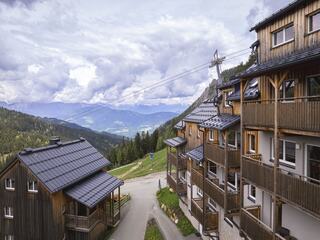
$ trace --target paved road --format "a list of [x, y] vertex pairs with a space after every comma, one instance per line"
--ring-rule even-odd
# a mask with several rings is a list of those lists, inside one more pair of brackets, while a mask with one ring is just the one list
[[147, 222], [150, 216], [154, 216], [158, 222], [163, 233], [167, 240], [183, 240], [185, 239], [180, 233], [176, 227], [158, 206], [155, 194], [159, 187], [158, 182], [160, 178], [162, 186], [166, 185], [165, 173], [159, 173], [140, 178], [138, 178], [126, 181], [121, 191], [124, 193], [130, 193], [131, 199], [128, 205], [123, 208], [121, 215], [122, 219], [116, 230], [112, 235], [110, 239], [113, 240], [143, 240]]

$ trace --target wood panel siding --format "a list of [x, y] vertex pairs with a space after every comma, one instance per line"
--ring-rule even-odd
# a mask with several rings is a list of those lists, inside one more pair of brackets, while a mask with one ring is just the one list
[[[320, 42], [320, 33], [319, 31], [309, 34], [307, 28], [308, 24], [307, 21], [307, 16], [312, 13], [320, 9], [320, 1], [310, 1], [310, 3], [303, 7], [290, 14], [288, 14], [282, 18], [272, 23], [261, 29], [257, 33], [257, 37], [260, 42], [260, 46], [258, 52], [260, 62], [264, 62], [269, 60], [273, 58], [280, 57], [289, 54], [293, 51], [310, 47]], [[294, 40], [290, 42], [277, 47], [272, 48], [272, 33], [292, 23], [294, 24], [294, 28], [295, 32]]]
[[65, 221], [66, 225], [64, 225], [68, 228], [75, 229], [85, 229], [88, 231], [90, 231], [98, 222], [102, 221], [104, 216], [106, 216], [102, 209], [96, 209], [95, 211], [88, 216], [80, 216], [68, 214], [65, 214]]
[[225, 193], [223, 189], [218, 186], [217, 185], [217, 184], [207, 178], [205, 180], [204, 187], [204, 191], [210, 198], [216, 202], [219, 206], [224, 207], [224, 193]]
[[[203, 143], [203, 132], [200, 132], [200, 136], [198, 136], [198, 126], [196, 123], [186, 122], [186, 130], [185, 137], [187, 141], [186, 147], [186, 151], [189, 151], [199, 146]], [[191, 127], [191, 135], [189, 134], [189, 130]]]
[[[204, 146], [205, 157], [209, 160], [210, 160], [220, 165], [225, 166], [225, 160], [226, 158], [225, 153], [225, 149], [216, 144], [209, 143], [205, 143]], [[228, 163], [230, 168], [239, 168], [240, 166], [240, 150], [238, 149], [228, 149], [227, 153], [228, 155]]]
[[187, 161], [183, 156], [182, 158], [179, 154], [178, 157], [176, 153], [174, 153], [168, 152], [167, 156], [167, 160], [172, 164], [175, 165], [178, 170], [183, 170], [187, 169]]
[[[0, 223], [0, 238], [3, 239], [5, 234], [10, 234], [14, 235], [15, 239], [32, 240], [39, 240], [46, 239], [51, 240], [62, 239], [64, 235], [64, 228], [63, 221], [59, 220], [63, 218], [63, 211], [60, 207], [56, 208], [53, 207], [52, 198], [48, 191], [44, 188], [42, 184], [38, 182], [38, 193], [31, 193], [27, 191], [27, 181], [31, 179], [35, 179], [27, 169], [17, 161], [15, 165], [8, 170], [0, 179], [0, 194], [1, 198], [0, 205], [1, 212]], [[9, 177], [15, 179], [15, 191], [7, 191], [4, 187], [4, 179]], [[13, 219], [7, 219], [3, 218], [3, 210], [5, 206], [9, 206], [13, 208]]]

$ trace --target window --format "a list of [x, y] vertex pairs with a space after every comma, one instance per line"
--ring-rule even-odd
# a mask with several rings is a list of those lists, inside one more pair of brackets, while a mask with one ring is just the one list
[[190, 124], [189, 129], [189, 134], [191, 137], [192, 133], [192, 126]]
[[203, 192], [198, 186], [197, 188], [197, 195], [201, 197], [203, 197]]
[[214, 163], [210, 161], [208, 161], [208, 174], [211, 175], [216, 175], [217, 173], [217, 165]]
[[309, 33], [316, 31], [320, 29], [320, 12], [317, 13], [310, 16], [309, 17], [309, 30], [308, 28]]
[[320, 147], [318, 146], [307, 145], [307, 161], [308, 167], [307, 165], [308, 173], [308, 177], [318, 180], [320, 180]]
[[230, 100], [229, 102], [228, 97], [234, 92], [231, 91], [227, 91], [229, 92], [225, 92], [224, 97], [224, 101], [225, 99], [224, 103], [225, 107], [230, 107], [231, 105]]
[[249, 185], [248, 188], [248, 199], [254, 202], [255, 202], [256, 198], [256, 187], [252, 185]]
[[216, 203], [210, 198], [208, 198], [208, 205], [209, 209], [211, 212], [215, 212], [217, 208]]
[[236, 148], [236, 140], [237, 142], [236, 136], [237, 136], [235, 131], [232, 131], [232, 130], [228, 132], [228, 145]]
[[200, 130], [198, 128], [197, 133], [197, 137], [200, 138]]
[[209, 141], [214, 141], [214, 130], [211, 129], [209, 132]]
[[307, 95], [310, 96], [320, 96], [320, 75], [316, 76], [310, 77], [307, 78]]
[[232, 189], [236, 190], [238, 185], [238, 178], [236, 173], [234, 172], [229, 172], [228, 175], [228, 184]]
[[180, 176], [180, 179], [184, 181], [185, 183], [186, 179], [186, 171], [181, 171], [179, 172]]
[[10, 191], [15, 190], [15, 183], [14, 179], [8, 178], [6, 179], [5, 180], [5, 189]]
[[10, 207], [6, 206], [5, 208], [4, 206], [4, 217], [8, 219], [12, 219], [13, 217], [13, 211], [12, 207]]
[[255, 141], [256, 142], [255, 136], [254, 134], [250, 134], [249, 133], [248, 138], [249, 152], [252, 153], [256, 153], [256, 146], [254, 145], [256, 145]]
[[27, 185], [28, 189], [28, 192], [34, 192], [34, 193], [38, 192], [37, 183], [37, 181], [28, 181]]
[[285, 82], [284, 80], [280, 87], [280, 98], [283, 99], [293, 98], [294, 96], [294, 90], [295, 84], [294, 80], [286, 80]]
[[278, 31], [273, 33], [272, 35], [273, 43], [273, 47], [275, 47], [288, 42], [294, 39], [294, 26], [292, 25], [289, 26], [284, 28]]
[[5, 235], [5, 238], [3, 239], [8, 240], [14, 240], [14, 236], [12, 235]]
[[[284, 163], [293, 166], [295, 166], [296, 153], [295, 152], [296, 148], [296, 144], [293, 142], [285, 140], [279, 140], [279, 159], [280, 163]], [[272, 157], [274, 160], [274, 141], [272, 138]]]

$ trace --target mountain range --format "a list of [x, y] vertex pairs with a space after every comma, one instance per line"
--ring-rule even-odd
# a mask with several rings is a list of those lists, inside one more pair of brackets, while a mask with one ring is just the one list
[[[124, 109], [116, 109], [106, 105], [94, 104], [70, 103], [55, 102], [53, 103], [10, 103], [0, 102], [0, 106], [9, 109], [45, 118], [52, 118], [64, 120], [88, 128], [98, 131], [108, 132], [114, 134], [130, 137], [134, 136], [136, 132], [147, 131], [152, 131], [168, 120], [178, 115], [178, 113], [165, 111], [153, 112], [156, 109], [165, 109], [165, 107], [158, 106], [153, 108], [150, 106], [134, 106], [135, 111]], [[176, 106], [171, 109], [181, 109], [181, 106]]]

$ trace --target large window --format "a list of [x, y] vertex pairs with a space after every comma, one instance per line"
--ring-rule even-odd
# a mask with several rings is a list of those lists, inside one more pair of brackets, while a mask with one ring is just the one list
[[217, 165], [210, 161], [208, 161], [208, 174], [210, 175], [214, 175], [214, 177], [217, 173]]
[[272, 41], [273, 47], [275, 47], [288, 42], [294, 39], [294, 26], [292, 25], [289, 26], [284, 28], [280, 30], [273, 33], [272, 34]]
[[282, 99], [286, 99], [293, 98], [294, 96], [294, 90], [295, 84], [294, 80], [286, 80], [285, 82], [284, 80], [280, 87], [280, 98]]
[[[296, 158], [296, 146], [295, 142], [293, 142], [285, 140], [279, 140], [279, 159], [280, 163], [284, 163], [293, 166], [295, 166]], [[272, 138], [272, 157], [274, 160], [274, 141]]]
[[13, 211], [12, 207], [5, 206], [4, 209], [4, 217], [8, 219], [12, 219], [13, 217]]
[[320, 96], [320, 75], [316, 76], [310, 77], [307, 78], [307, 95], [310, 96]]
[[27, 186], [28, 192], [38, 193], [36, 192], [38, 192], [37, 181], [29, 181], [27, 182]]
[[308, 172], [308, 176], [311, 178], [315, 179], [320, 180], [320, 146], [316, 146], [308, 145], [307, 148], [307, 158], [308, 168], [307, 166]]
[[8, 178], [6, 179], [5, 180], [5, 189], [11, 191], [15, 190], [15, 183], [14, 179]]
[[308, 30], [309, 32], [313, 32], [319, 30], [320, 28], [320, 12], [317, 13], [310, 16], [309, 17], [309, 26]]

